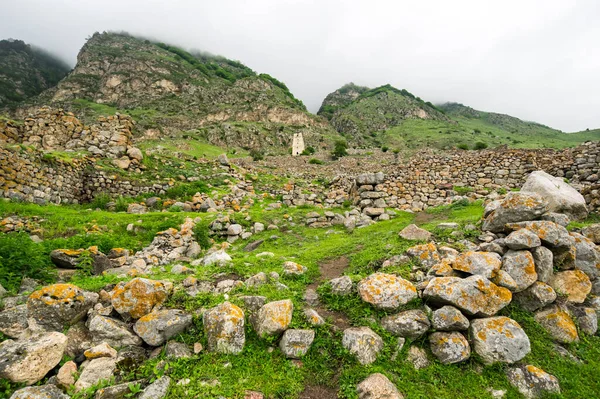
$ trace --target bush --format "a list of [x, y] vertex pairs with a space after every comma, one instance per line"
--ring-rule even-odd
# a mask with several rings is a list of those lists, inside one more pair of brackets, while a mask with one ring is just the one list
[[381, 149], [381, 151], [385, 153], [386, 152], [389, 150], [389, 147], [385, 146], [382, 146]]
[[344, 156], [348, 155], [347, 150], [347, 142], [343, 140], [339, 140], [335, 142], [334, 148], [332, 152], [332, 156], [334, 159], [338, 159]]
[[91, 201], [89, 205], [93, 209], [106, 209], [109, 202], [111, 202], [111, 199], [109, 195], [105, 193], [100, 193], [94, 197], [93, 201]]
[[311, 164], [313, 164], [322, 165], [324, 162], [318, 159], [314, 158], [313, 158], [311, 159], [310, 159], [308, 163]]
[[209, 225], [207, 221], [203, 221], [196, 224], [193, 229], [194, 236], [196, 240], [202, 249], [207, 249], [211, 247], [211, 244], [209, 236]]
[[461, 144], [457, 145], [457, 148], [463, 150], [467, 150], [469, 149], [468, 145], [463, 143], [464, 144]]
[[207, 183], [204, 181], [196, 181], [189, 183], [182, 183], [171, 188], [167, 190], [166, 195], [167, 198], [183, 200], [189, 199], [197, 193], [207, 193], [209, 190]]
[[303, 155], [311, 155], [315, 153], [316, 151], [314, 147], [310, 146], [309, 146], [300, 154]]
[[488, 147], [487, 143], [481, 142], [476, 142], [474, 148], [476, 150], [480, 150], [484, 149]]
[[249, 155], [250, 153], [250, 155], [254, 161], [259, 161], [264, 159], [264, 157], [263, 153], [258, 150], [255, 149], [251, 149]]
[[8, 290], [13, 291], [17, 290], [23, 277], [32, 277], [39, 280], [48, 281], [52, 281], [53, 271], [48, 254], [42, 247], [42, 245], [33, 242], [26, 233], [0, 233], [0, 283]]

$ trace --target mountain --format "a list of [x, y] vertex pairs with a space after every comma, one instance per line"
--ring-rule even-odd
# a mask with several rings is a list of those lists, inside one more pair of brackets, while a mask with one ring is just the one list
[[333, 127], [355, 145], [371, 145], [376, 142], [375, 138], [380, 133], [399, 125], [408, 120], [429, 120], [451, 122], [451, 120], [432, 104], [424, 101], [405, 90], [400, 90], [389, 85], [385, 85], [372, 89], [355, 85], [350, 83], [331, 93], [324, 100], [318, 114], [324, 116], [329, 119]]
[[127, 113], [137, 121], [139, 132], [146, 132], [150, 129], [153, 134], [172, 135], [185, 131], [187, 136], [204, 140], [217, 145], [248, 148], [283, 148], [289, 145], [294, 132], [302, 132], [307, 145], [316, 146], [335, 134], [325, 119], [309, 114], [302, 102], [291, 94], [286, 85], [267, 74], [258, 74], [243, 64], [223, 57], [197, 52], [191, 53], [175, 46], [143, 39], [122, 33], [96, 33], [88, 40], [79, 53], [74, 70], [55, 87], [43, 93], [28, 105], [50, 105], [67, 109], [86, 119], [93, 119], [100, 114]]
[[20, 40], [0, 40], [0, 108], [14, 106], [26, 99], [36, 95], [47, 89], [56, 85], [69, 72], [70, 68], [67, 64], [50, 54], [34, 47]]

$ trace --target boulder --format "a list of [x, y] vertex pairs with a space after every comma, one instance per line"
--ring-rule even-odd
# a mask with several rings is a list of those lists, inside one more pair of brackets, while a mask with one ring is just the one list
[[551, 286], [538, 280], [526, 289], [514, 295], [515, 301], [521, 305], [525, 309], [531, 312], [533, 312], [546, 306], [554, 302], [557, 297], [556, 293]]
[[111, 292], [111, 303], [115, 310], [123, 317], [127, 319], [131, 318], [137, 319], [151, 312], [155, 306], [161, 305], [165, 301], [172, 290], [172, 283], [153, 280], [142, 278], [136, 278], [128, 282], [119, 282]]
[[165, 356], [168, 358], [172, 358], [176, 359], [183, 358], [188, 358], [192, 357], [192, 353], [188, 345], [184, 343], [173, 341], [168, 341], [165, 347]]
[[403, 230], [399, 232], [399, 236], [405, 240], [416, 241], [427, 241], [433, 236], [430, 232], [419, 227], [414, 224], [411, 224], [403, 229]]
[[582, 229], [582, 234], [593, 242], [598, 245], [600, 245], [600, 223], [596, 223], [588, 226]]
[[56, 376], [58, 386], [66, 390], [70, 386], [75, 384], [77, 372], [78, 370], [77, 365], [74, 361], [70, 360], [65, 363], [59, 370]]
[[50, 259], [57, 267], [67, 269], [77, 269], [79, 261], [77, 260], [83, 251], [81, 250], [60, 249], [56, 249], [50, 252]]
[[534, 171], [528, 177], [521, 189], [521, 193], [534, 193], [539, 195], [545, 199], [548, 203], [548, 211], [565, 214], [574, 220], [584, 219], [588, 214], [588, 209], [584, 197], [574, 188], [565, 182], [563, 178], [555, 177], [543, 171]]
[[553, 273], [553, 254], [551, 250], [547, 248], [541, 246], [535, 248], [531, 251], [533, 256], [535, 268], [538, 278], [538, 280], [545, 283], [549, 283], [552, 277]]
[[510, 303], [512, 296], [511, 292], [507, 289], [496, 285], [478, 274], [464, 279], [457, 277], [435, 277], [428, 284], [423, 293], [423, 298], [430, 301], [435, 304], [446, 305], [446, 304], [454, 306], [470, 316], [475, 316], [488, 317], [493, 315]]
[[57, 386], [50, 384], [45, 385], [26, 387], [18, 390], [13, 393], [10, 399], [69, 399], [70, 397], [62, 392]]
[[15, 341], [10, 339], [0, 343], [0, 378], [4, 378], [16, 383], [23, 383], [31, 385], [39, 381], [60, 362], [62, 358], [67, 345], [67, 339], [64, 334], [57, 332], [50, 332], [20, 340]]
[[516, 250], [530, 249], [541, 246], [541, 240], [536, 234], [531, 231], [527, 229], [521, 229], [511, 233], [504, 239], [504, 243], [509, 249]]
[[375, 273], [360, 281], [358, 285], [358, 292], [362, 300], [380, 309], [392, 310], [396, 309], [417, 297], [417, 292], [415, 286], [410, 282], [400, 277], [391, 274], [379, 273]]
[[394, 384], [384, 375], [379, 373], [372, 374], [356, 386], [359, 399], [404, 399], [403, 395], [398, 390]]
[[243, 230], [243, 227], [239, 224], [231, 224], [227, 229], [227, 235], [230, 236], [236, 236], [241, 234]]
[[170, 377], [166, 376], [162, 376], [155, 381], [147, 387], [143, 391], [137, 399], [163, 399], [167, 395], [171, 381]]
[[429, 336], [430, 348], [432, 352], [442, 364], [452, 364], [467, 360], [470, 356], [470, 347], [466, 338], [460, 332], [435, 332]]
[[135, 147], [129, 147], [127, 150], [127, 155], [132, 159], [136, 159], [134, 160], [140, 161], [143, 159], [143, 155], [140, 149]]
[[181, 310], [175, 309], [154, 311], [138, 319], [133, 328], [136, 334], [142, 338], [148, 345], [155, 346], [159, 346], [172, 337], [186, 330], [192, 323], [192, 316]]
[[430, 365], [430, 361], [428, 357], [427, 353], [424, 349], [419, 347], [413, 344], [408, 351], [407, 357], [407, 361], [412, 364], [415, 369], [417, 370], [428, 367]]
[[550, 282], [550, 284], [557, 294], [567, 296], [567, 301], [573, 303], [583, 303], [592, 289], [592, 284], [588, 276], [580, 270], [569, 270], [555, 273]]
[[130, 345], [142, 345], [142, 340], [130, 330], [127, 324], [122, 321], [99, 315], [95, 315], [89, 320], [88, 324], [89, 332], [94, 343], [100, 343], [105, 342], [114, 347], [118, 347]]
[[306, 267], [295, 262], [289, 261], [285, 261], [283, 267], [283, 274], [286, 275], [300, 275], [304, 274], [307, 270], [307, 267]]
[[18, 338], [23, 335], [28, 327], [28, 312], [26, 303], [18, 306], [11, 307], [0, 312], [0, 332], [11, 338]]
[[428, 269], [435, 265], [439, 263], [442, 259], [434, 243], [428, 243], [414, 246], [406, 250], [407, 255], [417, 262], [420, 265], [426, 269]]
[[518, 251], [510, 250], [502, 257], [502, 269], [512, 277], [516, 284], [516, 288], [514, 292], [519, 292], [524, 290], [533, 284], [538, 279], [533, 256], [529, 251], [522, 250]]
[[206, 266], [210, 266], [214, 264], [219, 265], [224, 265], [232, 261], [232, 258], [223, 250], [219, 250], [209, 254], [202, 259], [202, 264]]
[[359, 362], [363, 365], [367, 365], [372, 363], [376, 360], [378, 353], [383, 349], [383, 339], [368, 327], [353, 327], [345, 330], [344, 329], [342, 342], [343, 346], [352, 354], [356, 356]]
[[408, 338], [415, 340], [427, 332], [430, 327], [430, 323], [427, 314], [421, 310], [415, 309], [409, 310], [397, 314], [384, 317], [381, 321], [382, 327], [393, 335]]
[[570, 310], [574, 317], [578, 326], [580, 331], [586, 334], [591, 335], [595, 335], [598, 329], [598, 316], [595, 309], [590, 307], [579, 307], [571, 306]]
[[550, 393], [560, 394], [560, 388], [558, 379], [539, 368], [531, 365], [519, 365], [508, 369], [506, 373], [508, 379], [511, 385], [517, 389], [526, 399], [534, 399]]
[[290, 329], [285, 331], [279, 345], [280, 349], [287, 358], [298, 359], [305, 355], [308, 351], [314, 339], [315, 334], [313, 330], [299, 329]]
[[291, 300], [279, 300], [281, 301], [270, 302], [261, 307], [253, 319], [253, 326], [258, 335], [262, 337], [278, 335], [285, 331], [288, 327], [292, 319], [293, 308], [293, 304]]
[[452, 269], [468, 273], [472, 275], [480, 275], [488, 279], [494, 276], [500, 268], [502, 263], [500, 257], [497, 253], [487, 252], [479, 252], [469, 251], [459, 255], [452, 264]]
[[353, 285], [351, 278], [348, 276], [343, 276], [341, 277], [335, 278], [329, 281], [331, 288], [331, 293], [337, 295], [348, 295], [352, 293]]
[[85, 351], [84, 350], [84, 354], [85, 358], [89, 360], [98, 358], [103, 357], [110, 357], [117, 358], [117, 351], [106, 343], [102, 343], [95, 346]]
[[548, 203], [543, 197], [535, 193], [510, 192], [497, 205], [485, 218], [482, 227], [482, 231], [490, 231], [495, 233], [504, 231], [506, 224], [535, 220], [548, 211]]
[[560, 248], [565, 247], [571, 247], [574, 243], [574, 239], [569, 234], [565, 227], [562, 226], [550, 221], [526, 221], [528, 222], [510, 223], [506, 225], [507, 229], [515, 231], [522, 229], [526, 229], [536, 234], [541, 241], [543, 245]]
[[525, 357], [531, 350], [529, 338], [519, 324], [515, 321], [507, 317], [502, 316], [472, 320], [469, 332], [473, 345], [473, 349], [481, 358], [485, 364], [502, 363], [513, 363], [518, 361]]
[[98, 300], [98, 294], [84, 291], [72, 284], [54, 284], [43, 288], [32, 293], [29, 297], [27, 303], [28, 315], [35, 320], [37, 324], [49, 330], [62, 331], [65, 326], [72, 325], [82, 319]]
[[575, 251], [576, 249], [574, 264], [575, 268], [582, 271], [592, 280], [594, 280], [600, 276], [600, 252], [593, 241], [582, 235], [572, 232], [570, 234], [574, 241]]
[[224, 153], [223, 153], [218, 156], [217, 161], [223, 166], [229, 166], [230, 164], [229, 160], [226, 154]]
[[578, 334], [576, 326], [571, 317], [567, 312], [558, 306], [554, 305], [546, 308], [535, 313], [534, 319], [538, 323], [552, 336], [554, 340], [560, 343], [571, 343], [579, 340]]
[[456, 308], [452, 306], [446, 305], [434, 311], [431, 318], [433, 329], [440, 331], [462, 331], [467, 330], [470, 324], [468, 319]]
[[207, 337], [208, 346], [208, 350], [223, 353], [231, 353], [235, 354], [242, 351], [245, 343], [245, 319], [244, 312], [237, 306], [229, 302], [225, 302], [205, 312], [203, 316], [204, 331]]
[[112, 378], [116, 369], [116, 358], [102, 357], [91, 360], [83, 369], [75, 385], [75, 390], [79, 392], [99, 383], [101, 381], [108, 380]]

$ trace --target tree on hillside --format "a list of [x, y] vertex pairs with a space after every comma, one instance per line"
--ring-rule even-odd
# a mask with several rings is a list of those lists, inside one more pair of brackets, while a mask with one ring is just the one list
[[339, 140], [335, 142], [334, 148], [331, 155], [332, 155], [333, 159], [338, 159], [349, 154], [347, 152], [348, 145], [346, 141], [344, 140]]

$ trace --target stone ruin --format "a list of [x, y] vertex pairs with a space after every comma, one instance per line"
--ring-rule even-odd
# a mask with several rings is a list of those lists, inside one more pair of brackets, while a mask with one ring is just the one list
[[301, 132], [299, 133], [294, 133], [292, 145], [292, 156], [297, 156], [301, 154], [305, 150], [305, 146], [303, 136]]

